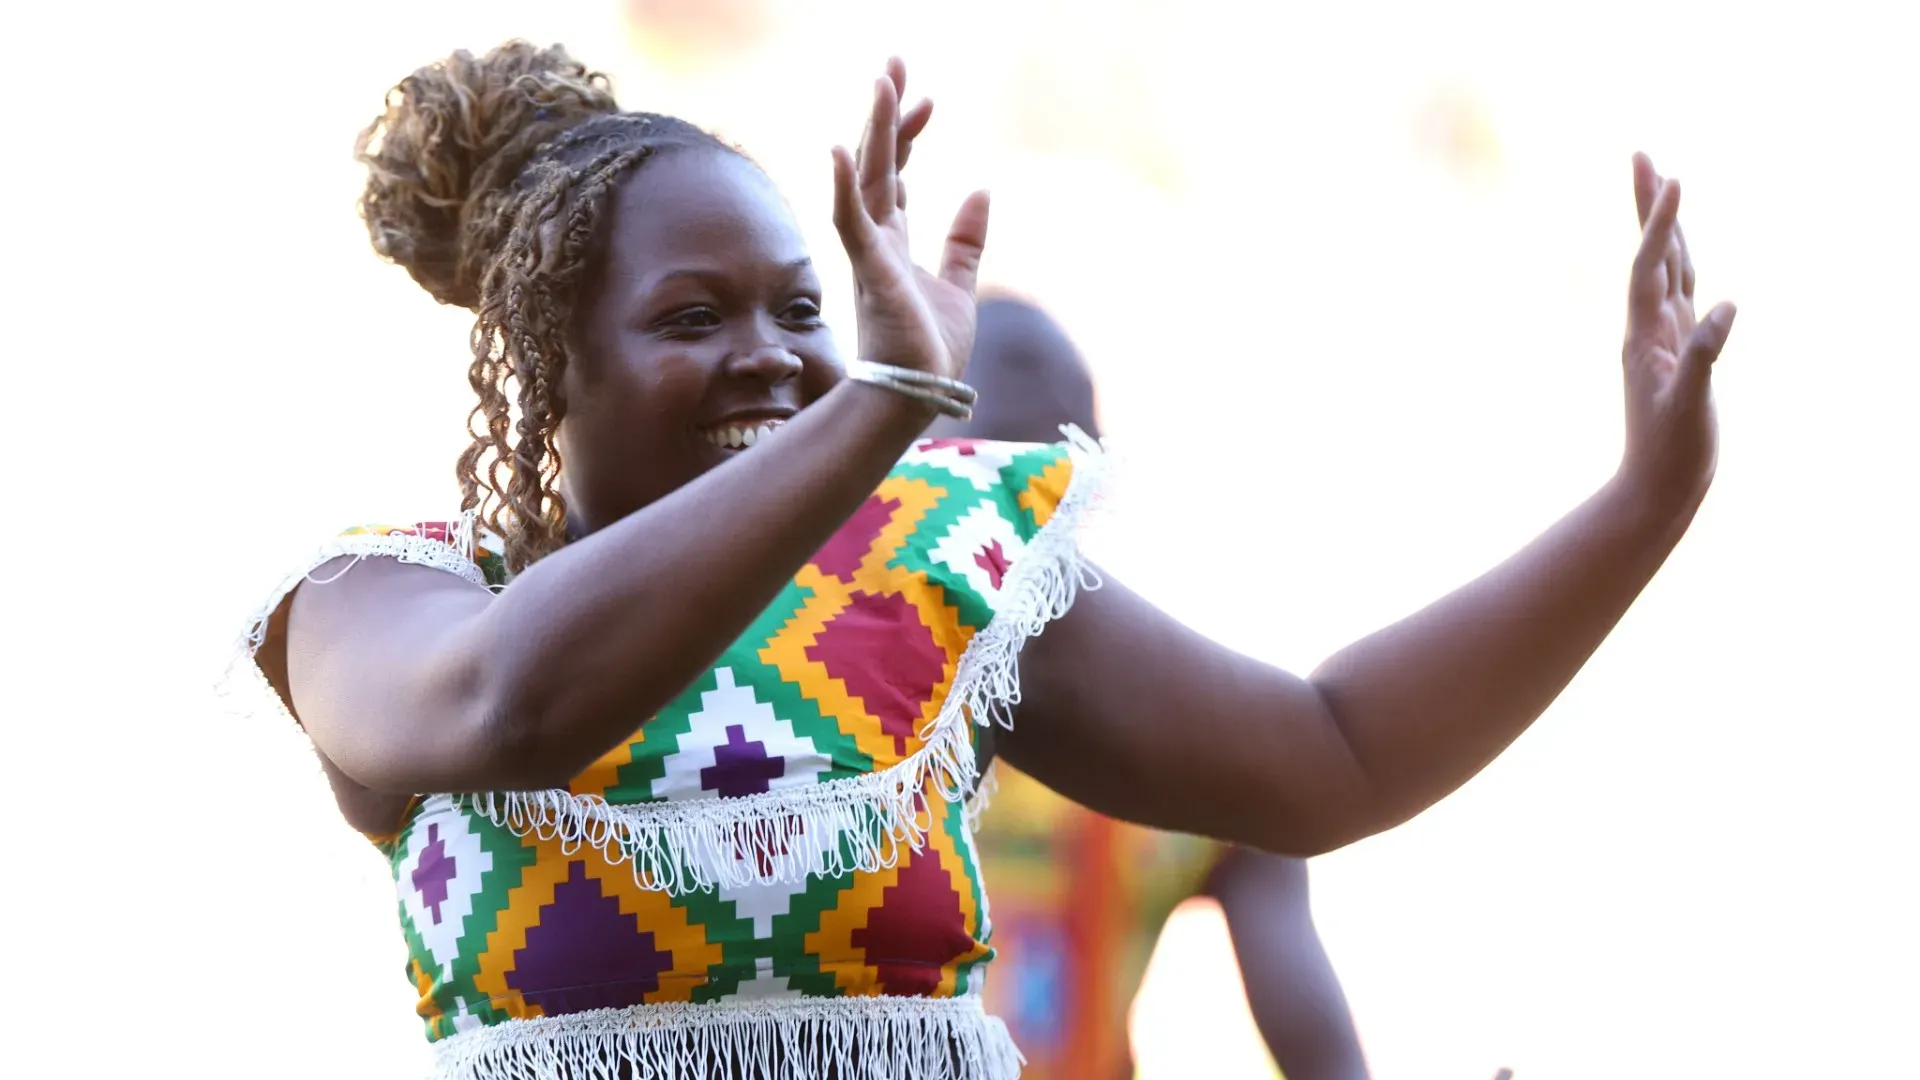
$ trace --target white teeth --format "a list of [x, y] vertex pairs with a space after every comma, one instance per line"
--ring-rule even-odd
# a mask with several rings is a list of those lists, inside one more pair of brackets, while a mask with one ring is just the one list
[[741, 449], [751, 447], [769, 438], [784, 422], [777, 420], [771, 420], [748, 426], [729, 426], [724, 428], [710, 429], [704, 433], [706, 438], [718, 447]]

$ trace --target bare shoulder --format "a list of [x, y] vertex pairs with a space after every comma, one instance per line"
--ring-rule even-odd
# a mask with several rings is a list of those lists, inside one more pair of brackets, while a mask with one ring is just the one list
[[405, 643], [407, 628], [429, 621], [473, 615], [494, 599], [487, 587], [437, 568], [400, 561], [394, 558], [345, 556], [324, 564], [309, 574], [276, 615], [282, 622], [285, 653], [291, 663], [303, 653], [353, 647], [355, 641]]
[[253, 660], [322, 758], [344, 815], [361, 831], [380, 832], [398, 813], [391, 800], [411, 795], [425, 759], [446, 746], [430, 732], [442, 704], [457, 700], [457, 687], [471, 683], [472, 657], [462, 657], [462, 634], [495, 600], [482, 575], [452, 548], [430, 550], [425, 558], [399, 544], [327, 558], [296, 580], [269, 615]]
[[435, 615], [469, 613], [493, 599], [490, 590], [434, 567], [403, 562], [393, 557], [338, 556], [312, 569], [270, 615], [265, 636], [254, 659], [297, 721], [302, 717], [287, 671], [296, 658], [353, 649], [356, 642], [393, 638], [393, 629]]

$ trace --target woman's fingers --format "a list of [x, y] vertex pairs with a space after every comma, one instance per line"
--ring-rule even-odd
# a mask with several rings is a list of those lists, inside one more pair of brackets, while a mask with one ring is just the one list
[[1650, 319], [1656, 316], [1668, 297], [1669, 286], [1665, 271], [1672, 244], [1680, 193], [1677, 181], [1666, 181], [1661, 184], [1650, 205], [1644, 226], [1642, 242], [1632, 265], [1629, 290], [1630, 313], [1637, 319]]
[[896, 149], [896, 170], [904, 170], [908, 162], [915, 139], [926, 129], [933, 112], [933, 102], [929, 99], [923, 99], [903, 115], [900, 121]]
[[[1635, 199], [1639, 222], [1644, 228], [1656, 197], [1664, 182], [1646, 153], [1636, 153], [1633, 162]], [[1682, 227], [1675, 221], [1674, 232], [1675, 255], [1669, 262], [1669, 289], [1674, 296], [1691, 300], [1694, 294], [1696, 276]]]
[[1644, 229], [1656, 195], [1662, 182], [1649, 157], [1643, 153], [1636, 153], [1633, 158], [1633, 182], [1638, 222]]
[[1729, 337], [1736, 313], [1735, 304], [1723, 302], [1715, 307], [1698, 326], [1693, 329], [1686, 342], [1680, 359], [1679, 370], [1681, 377], [1695, 384], [1702, 384], [1706, 382]]
[[1696, 275], [1682, 227], [1676, 219], [1675, 228], [1675, 237], [1679, 252], [1680, 269], [1679, 286], [1680, 295], [1690, 303], [1693, 298], [1695, 289]]
[[[884, 75], [876, 81], [874, 102], [853, 159], [860, 194], [871, 218], [877, 221], [884, 217], [888, 206], [904, 211], [906, 204], [906, 191], [898, 176], [910, 158], [915, 140], [925, 131], [933, 112], [932, 100], [923, 99], [905, 112], [900, 111], [907, 81], [904, 62], [896, 57], [888, 61]], [[891, 158], [882, 152], [883, 147], [891, 152]]]
[[834, 176], [833, 222], [851, 261], [857, 268], [874, 246], [876, 228], [860, 194], [857, 169], [852, 155], [844, 147], [834, 146], [832, 153]]
[[986, 242], [990, 204], [988, 192], [980, 191], [972, 194], [965, 200], [956, 215], [945, 242], [939, 274], [940, 278], [972, 295], [977, 287], [978, 273]]
[[896, 207], [897, 201], [894, 183], [898, 166], [896, 155], [899, 131], [898, 101], [895, 85], [891, 79], [884, 77], [876, 80], [873, 106], [859, 155], [856, 160], [860, 194], [870, 219], [879, 220]]

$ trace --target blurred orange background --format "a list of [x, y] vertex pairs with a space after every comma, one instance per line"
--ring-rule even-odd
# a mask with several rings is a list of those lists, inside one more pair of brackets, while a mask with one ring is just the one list
[[[918, 243], [930, 254], [961, 194], [984, 185], [995, 197], [987, 276], [1052, 308], [1094, 364], [1123, 479], [1093, 549], [1120, 576], [1211, 636], [1299, 671], [1508, 554], [1606, 477], [1619, 445], [1618, 333], [1634, 229], [1628, 155], [1641, 148], [1688, 186], [1683, 215], [1706, 299], [1736, 298], [1742, 316], [1717, 378], [1723, 429], [1721, 478], [1692, 532], [1618, 632], [1549, 715], [1484, 775], [1415, 823], [1314, 862], [1316, 914], [1379, 1080], [1667, 1077], [1920, 1076], [1916, 845], [1915, 420], [1916, 71], [1911, 10], [1839, 3], [1768, 12], [1725, 2], [1246, 6], [1214, 0], [983, 0], [962, 4], [668, 0], [550, 4], [340, 2], [328, 5], [41, 8], [6, 15], [25, 71], [14, 81], [12, 318], [16, 402], [14, 742], [4, 764], [18, 914], [5, 994], [20, 1045], [78, 1077], [176, 1066], [198, 1076], [395, 1076], [425, 1064], [383, 865], [337, 819], [298, 737], [226, 714], [207, 692], [246, 613], [286, 566], [343, 523], [446, 513], [467, 404], [464, 312], [441, 308], [367, 250], [351, 143], [397, 78], [458, 46], [481, 50], [511, 35], [559, 42], [612, 75], [624, 105], [684, 115], [743, 145], [783, 186], [817, 249], [838, 327], [851, 334], [844, 264], [829, 224], [829, 145], [857, 139], [872, 76], [896, 52], [940, 109], [911, 170]], [[1141, 1077], [1268, 1077], [1215, 912], [1187, 907], [1170, 926], [1134, 1014]]]

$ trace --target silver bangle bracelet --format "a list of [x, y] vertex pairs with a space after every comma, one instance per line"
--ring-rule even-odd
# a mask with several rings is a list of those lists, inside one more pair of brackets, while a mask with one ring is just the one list
[[847, 378], [884, 388], [930, 405], [943, 414], [963, 421], [972, 418], [972, 404], [977, 400], [977, 392], [971, 387], [956, 380], [899, 367], [855, 359], [846, 363]]
[[851, 376], [857, 372], [863, 374], [882, 375], [893, 381], [933, 391], [967, 404], [976, 403], [978, 393], [971, 386], [954, 379], [913, 369], [856, 359], [848, 363], [848, 371]]

